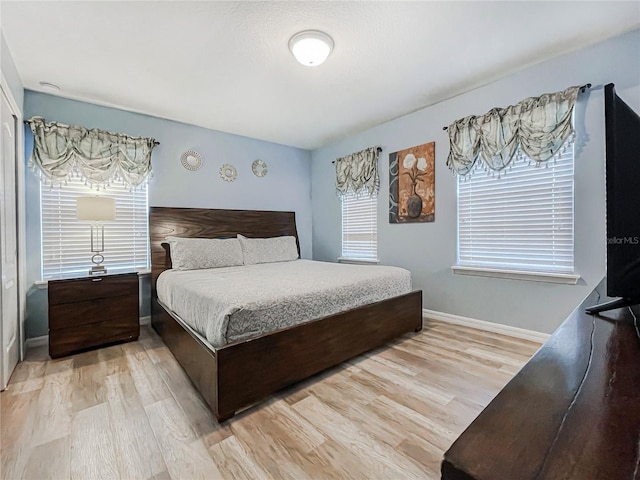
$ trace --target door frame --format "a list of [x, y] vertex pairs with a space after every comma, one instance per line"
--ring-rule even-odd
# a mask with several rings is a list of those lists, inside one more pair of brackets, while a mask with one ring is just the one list
[[0, 73], [0, 89], [5, 96], [16, 117], [16, 142], [15, 149], [17, 161], [16, 168], [16, 186], [17, 190], [16, 205], [17, 220], [18, 278], [18, 297], [19, 301], [18, 310], [18, 324], [19, 359], [24, 361], [25, 351], [25, 334], [24, 323], [26, 315], [26, 234], [25, 211], [25, 172], [24, 139], [23, 111], [21, 106], [18, 105], [12, 93], [8, 83], [3, 73]]

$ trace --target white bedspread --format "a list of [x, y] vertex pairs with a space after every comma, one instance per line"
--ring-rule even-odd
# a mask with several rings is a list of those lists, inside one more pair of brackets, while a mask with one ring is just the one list
[[160, 275], [157, 282], [158, 299], [215, 347], [261, 335], [263, 333], [306, 322], [360, 306], [411, 292], [411, 279], [409, 270], [396, 267], [340, 264], [305, 260], [186, 271], [167, 270]]

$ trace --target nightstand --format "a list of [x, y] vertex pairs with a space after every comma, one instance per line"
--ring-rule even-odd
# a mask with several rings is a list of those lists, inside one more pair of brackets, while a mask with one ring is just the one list
[[49, 280], [48, 285], [49, 327], [49, 353], [52, 358], [64, 356], [78, 351], [118, 342], [136, 340], [139, 335], [139, 282], [137, 273], [120, 274], [57, 280]]

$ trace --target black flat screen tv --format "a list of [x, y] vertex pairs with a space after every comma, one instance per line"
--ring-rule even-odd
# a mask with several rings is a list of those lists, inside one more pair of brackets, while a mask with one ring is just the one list
[[607, 84], [605, 88], [604, 100], [605, 104], [606, 176], [606, 217], [607, 239], [607, 295], [618, 299], [586, 309], [589, 314], [640, 304], [640, 116], [629, 107], [615, 92], [614, 84]]

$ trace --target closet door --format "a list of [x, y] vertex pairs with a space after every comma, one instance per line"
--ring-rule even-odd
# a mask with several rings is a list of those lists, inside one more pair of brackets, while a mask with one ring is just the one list
[[3, 92], [1, 93], [1, 149], [2, 161], [0, 171], [0, 272], [1, 276], [0, 291], [0, 304], [1, 320], [0, 325], [2, 345], [2, 368], [0, 372], [0, 389], [4, 389], [19, 359], [18, 313], [19, 309], [18, 284], [17, 233], [16, 147], [16, 117]]

